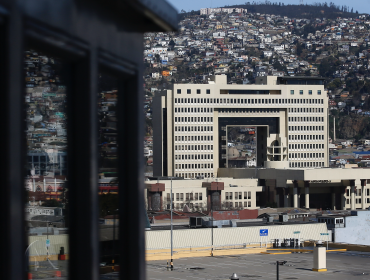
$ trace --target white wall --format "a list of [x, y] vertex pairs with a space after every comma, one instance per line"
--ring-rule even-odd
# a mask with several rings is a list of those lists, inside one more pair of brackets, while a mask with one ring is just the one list
[[343, 242], [353, 244], [370, 245], [370, 211], [357, 211], [357, 216], [345, 217], [345, 228], [336, 228], [334, 232], [334, 236], [335, 242]]
[[[218, 246], [249, 243], [260, 243], [259, 229], [268, 229], [269, 233], [268, 242], [273, 239], [280, 238], [298, 238], [298, 234], [294, 236], [293, 231], [301, 231], [300, 236], [301, 240], [322, 240], [320, 233], [327, 233], [326, 223], [317, 223], [313, 224], [282, 225], [266, 226], [245, 227], [227, 228], [213, 228], [214, 240], [214, 246]], [[211, 246], [211, 228], [204, 228], [200, 229], [173, 230], [173, 244], [174, 248], [204, 247]], [[170, 248], [170, 230], [166, 230], [162, 231], [146, 231], [146, 250], [157, 249], [163, 249]], [[263, 237], [263, 241], [265, 241], [265, 237]]]

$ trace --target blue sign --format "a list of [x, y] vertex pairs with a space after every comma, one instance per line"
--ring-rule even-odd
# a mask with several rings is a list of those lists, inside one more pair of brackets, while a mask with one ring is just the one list
[[268, 229], [260, 229], [260, 236], [268, 236]]
[[49, 247], [50, 245], [50, 240], [48, 239], [46, 239], [46, 247]]

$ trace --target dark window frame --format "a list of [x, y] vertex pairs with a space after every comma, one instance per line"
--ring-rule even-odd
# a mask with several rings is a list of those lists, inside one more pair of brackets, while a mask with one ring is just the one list
[[[9, 280], [26, 279], [26, 259], [24, 255], [27, 242], [24, 216], [24, 185], [26, 156], [25, 135], [24, 73], [23, 66], [24, 52], [29, 45], [47, 54], [52, 54], [66, 61], [71, 71], [67, 82], [68, 140], [68, 168], [75, 171], [68, 179], [69, 188], [70, 214], [69, 238], [70, 258], [68, 271], [69, 279], [99, 279], [99, 256], [98, 183], [98, 148], [97, 137], [98, 133], [97, 108], [98, 73], [104, 70], [115, 76], [119, 82], [119, 92], [123, 94], [116, 106], [122, 109], [118, 117], [120, 123], [118, 127], [120, 148], [119, 173], [120, 187], [131, 185], [129, 192], [120, 192], [119, 213], [124, 222], [119, 224], [119, 249], [121, 260], [127, 260], [126, 256], [130, 256], [128, 261], [121, 261], [120, 279], [146, 279], [145, 262], [144, 217], [144, 189], [142, 179], [142, 145], [143, 133], [141, 128], [143, 123], [142, 104], [143, 99], [142, 84], [142, 59], [135, 46], [142, 46], [141, 33], [151, 31], [173, 31], [177, 26], [177, 12], [163, 0], [157, 0], [155, 5], [149, 5], [143, 0], [132, 1], [128, 3], [113, 3], [109, 7], [104, 5], [104, 21], [101, 13], [103, 4], [98, 1], [93, 5], [85, 1], [78, 0], [73, 8], [68, 1], [49, 2], [48, 9], [35, 2], [32, 6], [15, 3], [3, 5], [4, 1], [0, 2], [0, 54], [2, 63], [0, 67], [0, 90], [2, 94], [0, 113], [3, 121], [0, 126], [5, 135], [0, 141], [6, 152], [0, 157], [1, 165], [5, 167], [0, 172], [4, 185], [4, 189], [0, 198], [0, 208], [3, 213], [12, 213], [3, 217], [3, 229], [0, 233], [1, 240], [6, 240], [2, 247], [1, 254], [4, 261], [0, 264], [3, 278]], [[132, 144], [127, 145], [126, 131], [130, 131]], [[82, 26], [87, 29], [94, 28], [95, 34], [83, 31]], [[134, 164], [128, 162], [125, 158], [137, 158]], [[115, 44], [110, 44], [110, 38], [114, 38]], [[121, 43], [125, 41], [130, 41], [130, 45]], [[120, 14], [119, 18], [111, 15]], [[103, 39], [99, 33], [106, 35]]]

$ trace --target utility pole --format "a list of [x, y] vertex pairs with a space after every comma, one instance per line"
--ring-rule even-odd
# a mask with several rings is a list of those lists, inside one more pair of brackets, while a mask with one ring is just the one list
[[173, 196], [172, 189], [172, 178], [171, 176], [171, 181], [170, 198], [170, 216], [171, 222], [170, 220], [171, 236], [171, 258], [170, 262], [171, 272], [173, 269], [173, 205], [172, 200]]
[[115, 220], [116, 211], [120, 210], [119, 209], [115, 209], [117, 210], [114, 210], [113, 217], [113, 255], [112, 264], [112, 268], [114, 271], [115, 261], [115, 228], [116, 218]]
[[212, 221], [211, 230], [211, 236], [212, 234], [211, 243], [211, 257], [213, 257], [213, 242], [214, 244], [213, 237], [213, 199], [212, 199], [213, 197], [211, 196], [211, 223]]
[[[49, 260], [49, 246], [47, 246], [47, 260]], [[49, 222], [47, 222], [47, 241], [48, 239], [48, 230]]]

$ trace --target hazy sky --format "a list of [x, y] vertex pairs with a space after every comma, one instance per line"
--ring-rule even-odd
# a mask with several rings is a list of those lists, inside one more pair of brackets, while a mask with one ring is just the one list
[[[243, 4], [247, 2], [253, 2], [253, 0], [193, 0], [166, 0], [170, 3], [179, 11], [183, 10], [188, 11], [194, 10], [198, 10], [201, 8], [219, 7], [227, 5]], [[329, 1], [315, 0], [303, 0], [304, 4], [311, 4], [320, 2], [322, 3], [327, 2], [328, 4], [332, 2], [340, 6], [345, 5], [350, 7], [350, 10], [353, 6], [354, 11], [358, 10], [359, 13], [370, 13], [370, 0], [354, 0], [350, 1], [346, 0], [333, 0]], [[301, 2], [298, 0], [269, 0], [272, 2], [281, 2], [287, 4], [298, 4]], [[260, 0], [255, 0], [255, 2], [263, 2]]]

